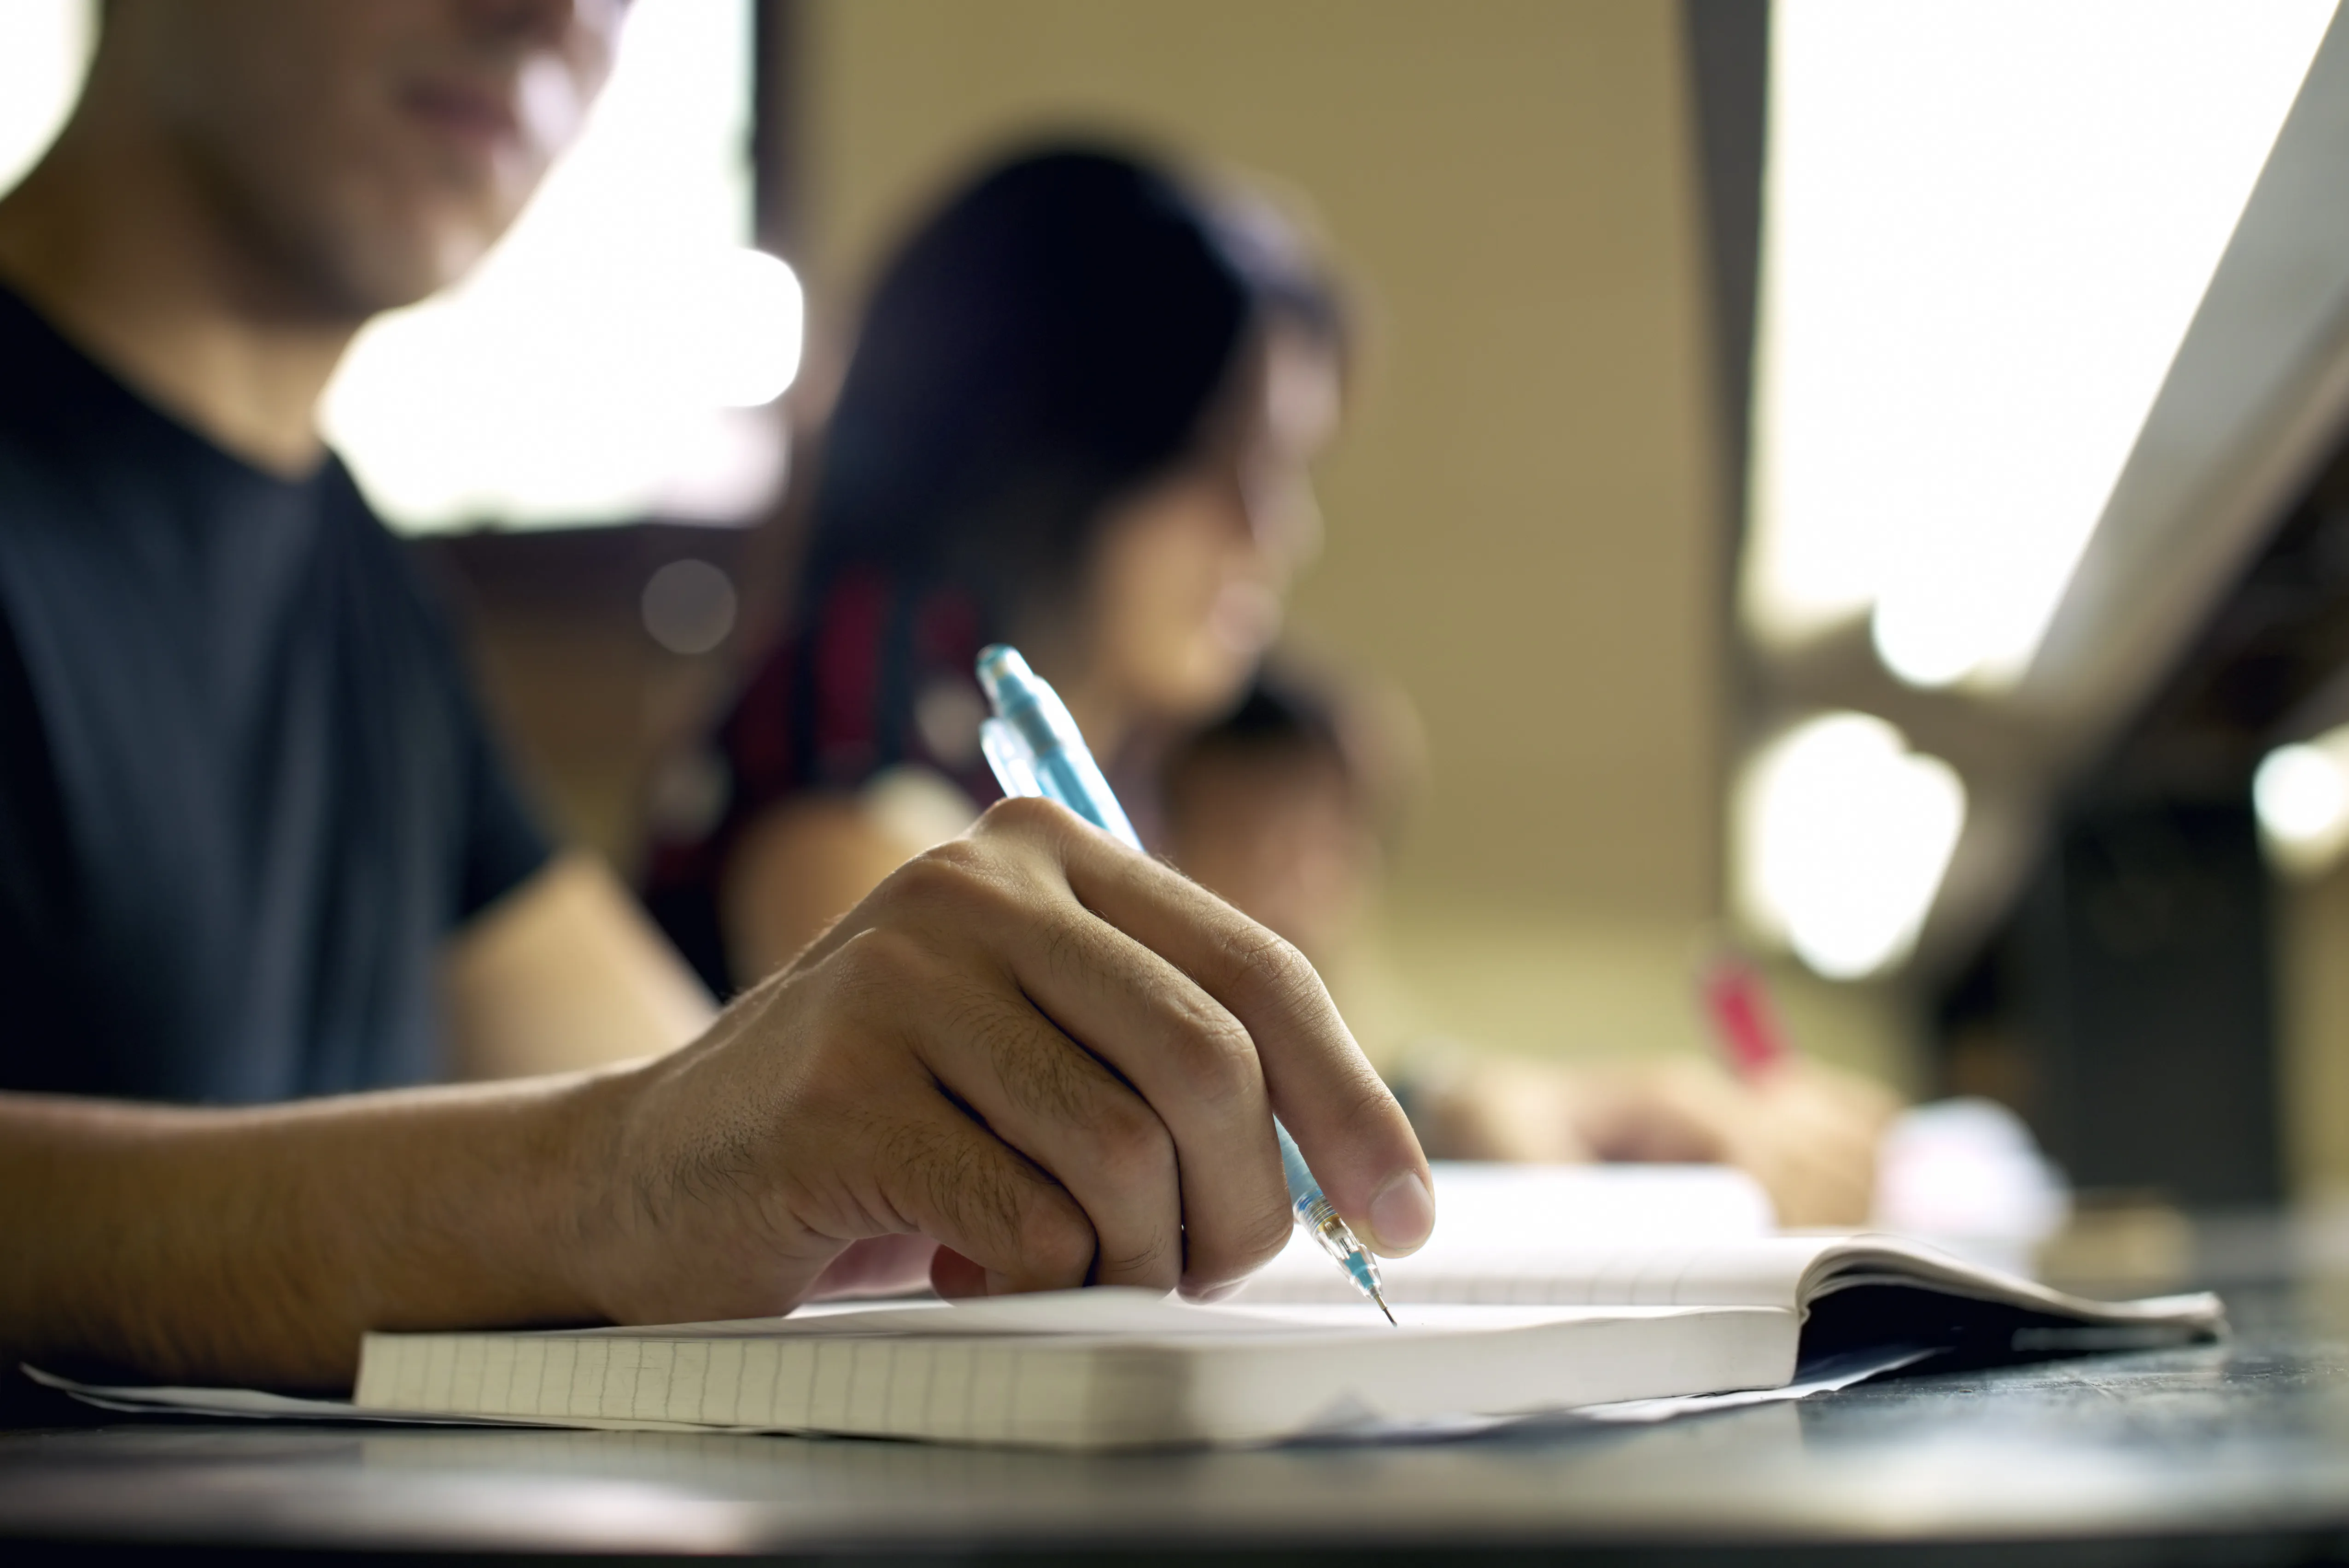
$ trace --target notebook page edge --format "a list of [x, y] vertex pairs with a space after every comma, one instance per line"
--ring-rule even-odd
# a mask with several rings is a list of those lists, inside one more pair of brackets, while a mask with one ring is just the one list
[[[1416, 1376], [1469, 1360], [1516, 1385], [1512, 1358], [1526, 1350], [1585, 1341], [1692, 1345], [1697, 1359], [1727, 1353], [1707, 1342], [1723, 1330], [1794, 1315], [1778, 1308], [1735, 1305], [1578, 1311], [1488, 1328], [1454, 1328], [1407, 1336], [1207, 1336], [1161, 1342], [1045, 1338], [776, 1339], [763, 1356], [746, 1354], [722, 1413], [703, 1366], [700, 1400], [689, 1417], [673, 1403], [677, 1352], [708, 1344], [651, 1335], [598, 1346], [606, 1352], [526, 1398], [522, 1387], [439, 1390], [432, 1407], [392, 1407], [380, 1402], [386, 1391], [408, 1387], [418, 1366], [448, 1366], [470, 1341], [484, 1366], [496, 1334], [372, 1334], [363, 1350], [362, 1382], [350, 1408], [355, 1416], [641, 1430], [805, 1432], [1084, 1449], [1278, 1440], [1309, 1429], [1352, 1365], [1357, 1385], [1364, 1350], [1392, 1345]], [[1251, 1390], [1278, 1389], [1301, 1360], [1316, 1368], [1321, 1385], [1276, 1401], [1271, 1416], [1235, 1425], [1228, 1417], [1234, 1376]], [[1581, 1389], [1572, 1402], [1725, 1390], [1711, 1371], [1687, 1388], [1640, 1375], [1640, 1383]], [[1447, 1372], [1405, 1414], [1444, 1414], [1459, 1391]], [[875, 1372], [902, 1370], [909, 1360], [920, 1366], [925, 1386], [914, 1399]], [[1796, 1327], [1782, 1330], [1790, 1376]], [[1561, 1407], [1555, 1391], [1526, 1407]], [[1743, 1372], [1734, 1386], [1769, 1386]]]
[[1344, 1365], [1347, 1346], [1325, 1344], [1292, 1348], [1259, 1344], [1226, 1344], [1193, 1357], [1190, 1420], [1196, 1440], [1223, 1445], [1262, 1443], [1345, 1430], [1348, 1425], [1406, 1422], [1455, 1415], [1509, 1416], [1572, 1409], [1586, 1405], [1779, 1387], [1792, 1380], [1798, 1357], [1800, 1317], [1793, 1308], [1734, 1303], [1598, 1312], [1476, 1334], [1423, 1339], [1374, 1372]]
[[[2035, 1281], [1970, 1262], [1927, 1243], [1894, 1235], [1862, 1231], [1834, 1238], [1806, 1270], [1799, 1303], [1805, 1308], [1821, 1296], [1864, 1282], [1899, 1282], [1982, 1301], [2030, 1307], [2093, 1324], [2175, 1324], [2217, 1330], [2225, 1324], [2224, 1303], [2215, 1293], [2204, 1292], [2118, 1302], [2102, 1302], [2060, 1291]], [[1891, 1276], [1889, 1281], [1861, 1275], [1871, 1269]]]

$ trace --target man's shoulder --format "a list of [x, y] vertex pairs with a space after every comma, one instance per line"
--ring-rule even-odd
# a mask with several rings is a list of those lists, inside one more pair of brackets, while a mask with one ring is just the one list
[[69, 516], [77, 507], [76, 490], [85, 488], [80, 482], [87, 467], [44, 437], [43, 432], [11, 416], [12, 410], [0, 401], [0, 535], [14, 534]]
[[104, 551], [105, 530], [94, 521], [101, 504], [102, 474], [55, 450], [34, 433], [13, 424], [0, 412], [0, 630], [26, 609], [26, 596], [46, 600], [62, 594], [77, 601], [109, 576]]

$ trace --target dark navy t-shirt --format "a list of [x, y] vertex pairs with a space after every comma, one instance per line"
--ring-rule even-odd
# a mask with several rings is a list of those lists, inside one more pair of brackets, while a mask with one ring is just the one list
[[242, 462], [135, 395], [62, 338], [17, 296], [0, 289], [0, 1087], [182, 1102], [251, 1103], [430, 1080], [441, 1068], [434, 981], [435, 952], [452, 929], [542, 867], [549, 850], [500, 764], [446, 631], [403, 554], [332, 457], [309, 477], [287, 482]]

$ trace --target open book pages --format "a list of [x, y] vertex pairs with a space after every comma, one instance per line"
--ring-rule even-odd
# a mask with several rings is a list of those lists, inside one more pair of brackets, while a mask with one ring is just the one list
[[[1775, 1233], [1775, 1216], [1766, 1193], [1751, 1177], [1728, 1166], [1622, 1165], [1538, 1166], [1439, 1161], [1433, 1165], [1438, 1222], [1426, 1245], [1411, 1258], [1380, 1262], [1391, 1300], [1400, 1283], [1412, 1299], [1431, 1303], [1584, 1301], [1607, 1297], [1557, 1298], [1545, 1293], [1563, 1265], [1586, 1265], [1593, 1254], [1665, 1246], [1692, 1247], [1764, 1239]], [[1341, 1303], [1360, 1298], [1309, 1233], [1300, 1228], [1243, 1294], [1254, 1301]]]
[[1568, 1236], [1587, 1244], [1659, 1240], [1695, 1241], [1772, 1234], [1778, 1227], [1771, 1199], [1757, 1181], [1736, 1168], [1719, 1165], [1624, 1164], [1532, 1165], [1438, 1160], [1432, 1165], [1440, 1223], [1428, 1246], [1440, 1257], [1468, 1258], [1541, 1248]]
[[[1939, 1365], [2007, 1360], [2085, 1350], [2156, 1345], [2212, 1336], [2224, 1326], [2224, 1306], [2214, 1295], [2198, 1294], [2117, 1303], [2093, 1302], [1960, 1260], [1924, 1243], [1895, 1237], [1856, 1233], [1753, 1235], [1703, 1240], [1589, 1242], [1580, 1238], [1486, 1247], [1431, 1243], [1419, 1254], [1382, 1264], [1388, 1298], [1398, 1304], [1766, 1305], [1794, 1311], [1803, 1322], [1802, 1361], [1806, 1366], [1865, 1346], [1905, 1344], [1940, 1353]], [[1291, 1246], [1233, 1298], [1239, 1305], [1342, 1301], [1349, 1293], [1317, 1255]]]
[[561, 1333], [367, 1335], [354, 1403], [359, 1409], [578, 1425], [795, 1431], [1079, 1449], [1260, 1442], [1376, 1425], [1560, 1409], [1610, 1402], [1781, 1386], [1794, 1376], [1797, 1323], [1791, 1310], [1762, 1306], [1418, 1308], [1393, 1327], [1366, 1306], [1241, 1309], [1195, 1306], [1136, 1292], [1094, 1289], [954, 1305], [927, 1303], [738, 1323]]

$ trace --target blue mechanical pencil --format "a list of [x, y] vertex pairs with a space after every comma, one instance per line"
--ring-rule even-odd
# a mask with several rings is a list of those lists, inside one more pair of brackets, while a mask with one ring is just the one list
[[[1008, 797], [1049, 797], [1138, 850], [1143, 847], [1065, 706], [1049, 684], [1034, 674], [1018, 650], [998, 643], [980, 651], [976, 672], [995, 712], [982, 726], [982, 745], [987, 760]], [[1392, 1322], [1375, 1261], [1328, 1200], [1290, 1135], [1276, 1119], [1274, 1127], [1295, 1218]]]

